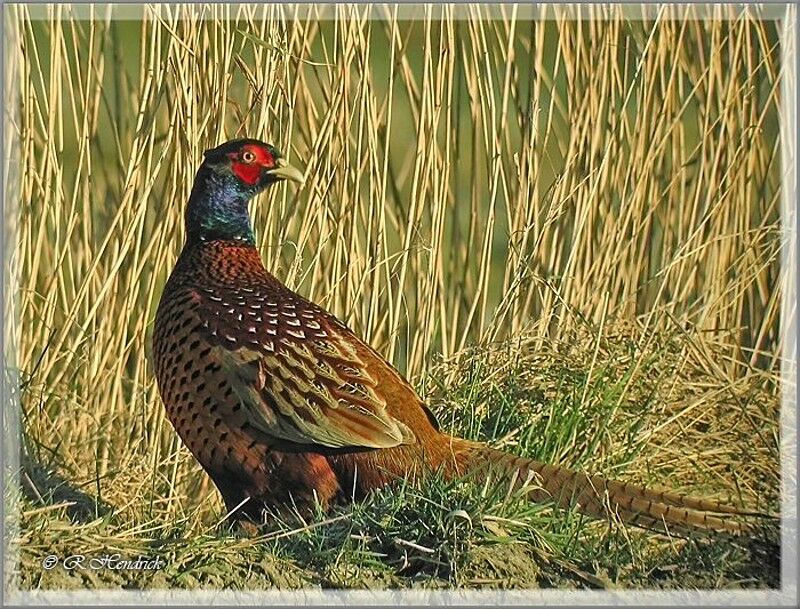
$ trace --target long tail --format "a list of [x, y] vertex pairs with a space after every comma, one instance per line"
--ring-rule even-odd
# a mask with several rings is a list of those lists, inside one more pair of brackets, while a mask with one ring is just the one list
[[749, 516], [771, 519], [776, 517], [767, 514], [740, 509], [713, 501], [670, 492], [653, 490], [636, 485], [607, 479], [596, 475], [590, 475], [560, 466], [514, 456], [480, 444], [454, 439], [452, 446], [460, 471], [486, 474], [493, 472], [512, 487], [518, 488], [527, 483], [530, 500], [537, 502], [551, 501], [563, 508], [573, 507], [587, 516], [603, 519], [619, 519], [628, 524], [677, 535], [697, 530], [710, 530], [739, 536], [753, 533], [755, 529], [752, 524], [741, 521], [740, 517]]

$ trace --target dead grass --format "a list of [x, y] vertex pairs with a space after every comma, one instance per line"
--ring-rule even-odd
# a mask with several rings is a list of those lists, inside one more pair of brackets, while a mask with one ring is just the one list
[[[481, 485], [430, 479], [420, 488], [400, 488], [377, 493], [361, 504], [340, 507], [302, 523], [277, 518], [260, 538], [241, 538], [216, 521], [223, 510], [214, 494], [212, 509], [201, 522], [197, 508], [169, 521], [144, 502], [146, 469], [137, 468], [108, 480], [103, 506], [75, 491], [71, 484], [29, 467], [22, 504], [20, 581], [23, 588], [152, 587], [258, 589], [275, 587], [378, 588], [509, 588], [776, 588], [780, 579], [775, 530], [742, 541], [715, 535], [684, 540], [592, 521]], [[529, 335], [495, 345], [488, 350], [462, 352], [453, 361], [434, 366], [427, 380], [428, 394], [444, 428], [530, 457], [544, 458], [608, 475], [723, 499], [737, 505], [775, 512], [779, 503], [777, 421], [778, 399], [754, 376], [733, 390], [684, 355], [692, 350], [686, 337], [662, 335], [649, 342], [651, 347], [637, 353], [635, 327], [612, 325], [597, 350], [595, 337], [587, 333], [545, 351], [531, 351]], [[74, 570], [40, 568], [48, 554], [99, 556], [118, 552], [124, 557], [161, 556], [167, 565], [157, 572], [79, 574]], [[189, 495], [177, 498], [180, 505], [192, 505]], [[696, 416], [697, 403], [704, 404], [705, 417]]]

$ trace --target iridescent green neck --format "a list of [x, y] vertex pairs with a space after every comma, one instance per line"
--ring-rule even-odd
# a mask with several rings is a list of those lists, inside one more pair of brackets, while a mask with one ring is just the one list
[[244, 242], [254, 245], [255, 241], [247, 206], [250, 199], [256, 194], [256, 190], [244, 187], [235, 178], [217, 173], [204, 165], [198, 171], [186, 211], [185, 224], [187, 236], [187, 242], [208, 241], [217, 239]]

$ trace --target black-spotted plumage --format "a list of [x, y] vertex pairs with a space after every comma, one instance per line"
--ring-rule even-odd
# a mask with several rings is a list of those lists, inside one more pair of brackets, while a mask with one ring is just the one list
[[284, 286], [265, 269], [256, 248], [247, 208], [248, 199], [279, 179], [301, 180], [300, 172], [288, 166], [275, 148], [255, 140], [234, 140], [208, 152], [196, 178], [186, 213], [187, 241], [163, 292], [156, 317], [153, 344], [155, 369], [161, 396], [176, 431], [216, 484], [234, 516], [260, 519], [264, 506], [309, 507], [364, 494], [399, 479], [414, 479], [421, 473], [435, 469], [450, 477], [468, 472], [495, 473], [517, 486], [530, 481], [529, 498], [538, 501], [551, 500], [562, 506], [576, 505], [582, 512], [595, 517], [616, 516], [629, 523], [662, 530], [705, 528], [740, 534], [749, 530], [747, 525], [720, 514], [744, 515], [748, 512], [706, 500], [643, 488], [512, 455], [442, 433], [429, 410], [406, 380], [378, 354], [329, 313]]
[[[249, 480], [245, 493], [266, 503], [265, 493], [286, 501], [286, 493], [276, 493], [275, 473], [264, 467], [277, 457], [287, 468], [297, 457], [297, 446], [316, 446], [321, 455], [301, 458], [303, 468], [309, 460], [316, 462], [315, 475], [323, 474], [314, 489], [321, 499], [331, 499], [342, 490], [323, 454], [327, 449], [387, 448], [418, 443], [402, 413], [389, 413], [387, 396], [379, 385], [379, 377], [397, 374], [332, 315], [279, 284], [264, 268], [256, 251], [251, 245], [214, 240], [196, 242], [184, 250], [168, 282], [157, 313], [154, 335], [155, 366], [162, 396], [172, 423], [191, 451], [221, 488], [228, 478]], [[231, 509], [244, 499], [242, 492], [226, 498]], [[409, 400], [418, 399], [409, 385], [403, 384]]]

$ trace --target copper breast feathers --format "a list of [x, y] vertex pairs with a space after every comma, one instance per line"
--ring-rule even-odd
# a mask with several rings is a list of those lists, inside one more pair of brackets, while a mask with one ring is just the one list
[[[189, 325], [193, 335], [189, 343], [204, 354], [203, 361], [196, 362], [199, 370], [212, 364], [221, 367], [246, 415], [250, 428], [272, 443], [289, 443], [304, 446], [382, 448], [414, 443], [416, 439], [408, 426], [390, 415], [377, 377], [383, 370], [373, 360], [378, 356], [332, 315], [282, 285], [264, 269], [255, 249], [205, 245], [204, 251], [187, 254], [178, 264], [167, 286], [167, 297], [162, 301], [157, 321], [156, 341], [170, 318], [173, 325]], [[178, 305], [186, 313], [177, 316], [171, 303]]]

